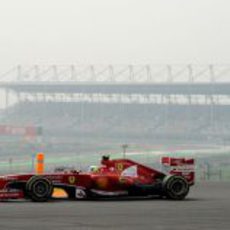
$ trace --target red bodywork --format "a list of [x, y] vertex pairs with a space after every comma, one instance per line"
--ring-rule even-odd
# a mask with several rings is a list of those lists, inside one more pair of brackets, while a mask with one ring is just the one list
[[[99, 195], [129, 195], [129, 190], [133, 185], [137, 185], [151, 186], [156, 184], [164, 178], [167, 174], [128, 159], [119, 159], [111, 160], [104, 157], [101, 162], [101, 166], [98, 167], [96, 171], [92, 172], [76, 172], [50, 173], [44, 174], [41, 176], [52, 182], [53, 187], [61, 188], [67, 191], [71, 191], [75, 193], [76, 189], [80, 188], [86, 191]], [[26, 198], [26, 193], [25, 188], [27, 183], [31, 178], [35, 176], [34, 174], [17, 174], [15, 175], [10, 175], [0, 176], [0, 200], [11, 199], [19, 199]], [[187, 182], [191, 185], [193, 184], [194, 177]]]

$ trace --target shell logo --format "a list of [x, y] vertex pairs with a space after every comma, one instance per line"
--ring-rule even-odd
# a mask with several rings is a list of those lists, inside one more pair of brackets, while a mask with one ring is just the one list
[[103, 189], [105, 189], [107, 187], [108, 183], [108, 178], [104, 177], [101, 177], [96, 180], [96, 185], [97, 183], [98, 188]]
[[123, 184], [127, 182], [127, 179], [123, 177], [120, 177], [119, 181], [121, 185], [122, 184]]
[[70, 176], [69, 175], [68, 180], [70, 184], [74, 184], [76, 181], [76, 177], [74, 176]]

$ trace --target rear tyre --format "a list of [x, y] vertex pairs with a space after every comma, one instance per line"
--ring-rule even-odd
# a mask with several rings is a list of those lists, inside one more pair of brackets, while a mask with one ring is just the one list
[[26, 187], [26, 191], [27, 195], [32, 201], [39, 202], [43, 202], [47, 201], [51, 198], [53, 191], [53, 185], [51, 181], [41, 176], [34, 176], [27, 182]]
[[175, 175], [168, 175], [170, 176], [166, 176], [163, 180], [163, 190], [164, 194], [168, 199], [177, 200], [182, 200], [188, 195], [189, 189], [189, 185], [187, 181], [184, 177]]

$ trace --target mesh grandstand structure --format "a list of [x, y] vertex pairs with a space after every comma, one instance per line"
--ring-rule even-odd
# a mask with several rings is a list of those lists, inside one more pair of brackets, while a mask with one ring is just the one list
[[95, 151], [123, 144], [144, 144], [148, 145], [173, 144], [188, 144], [192, 145], [207, 144], [230, 144], [230, 65], [116, 65], [100, 65], [36, 66], [18, 66], [0, 76], [0, 87], [4, 92], [5, 108], [1, 113], [1, 124], [16, 125], [33, 125], [42, 129], [35, 143], [19, 144], [23, 148], [40, 145], [48, 151]]

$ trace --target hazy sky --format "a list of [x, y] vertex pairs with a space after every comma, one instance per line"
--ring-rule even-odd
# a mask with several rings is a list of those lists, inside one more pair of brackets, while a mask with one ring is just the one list
[[105, 64], [114, 63], [124, 64], [151, 63], [230, 63], [230, 0], [225, 0], [0, 0], [0, 73], [18, 64], [63, 64], [80, 63], [84, 64], [93, 63]]

